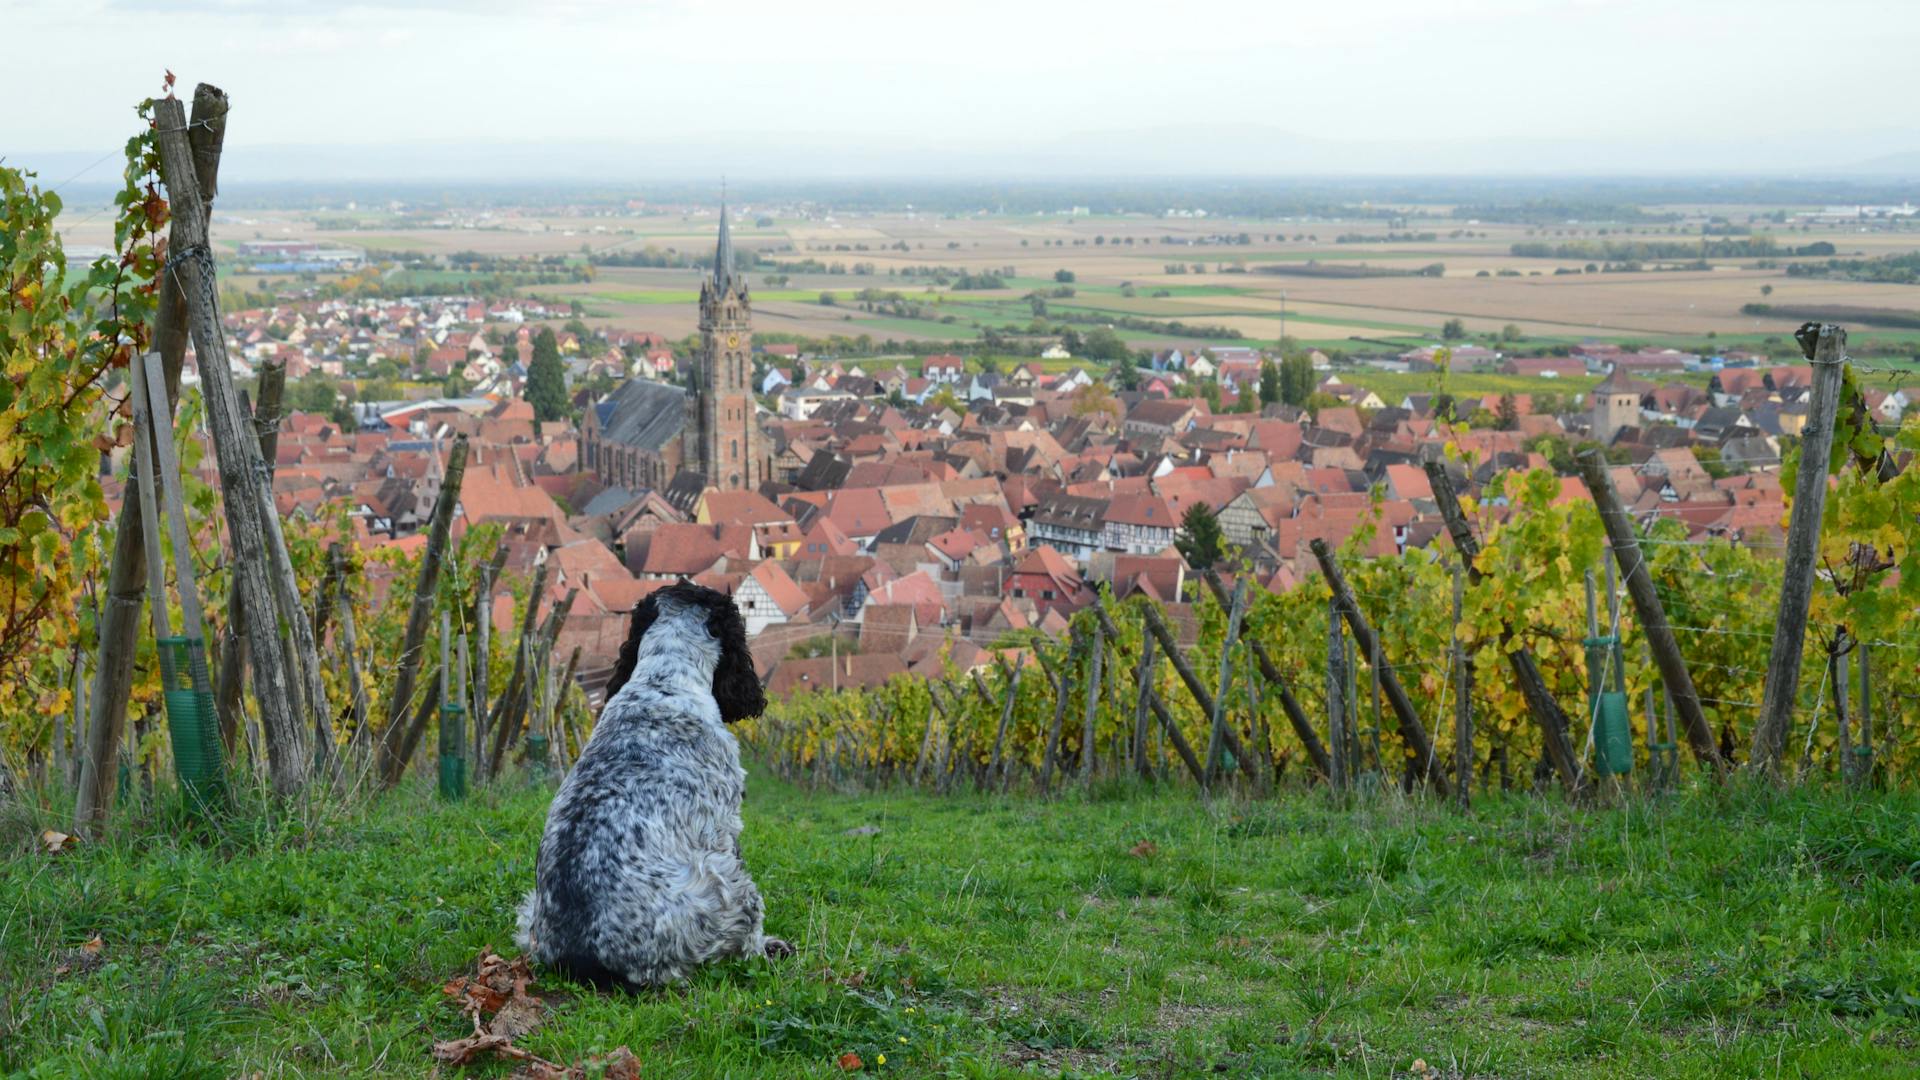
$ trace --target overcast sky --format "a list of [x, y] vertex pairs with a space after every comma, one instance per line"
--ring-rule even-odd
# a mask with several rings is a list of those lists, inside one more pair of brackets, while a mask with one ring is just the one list
[[[157, 90], [162, 68], [224, 87], [235, 101], [226, 161], [231, 176], [266, 178], [319, 147], [386, 148], [358, 158], [365, 174], [442, 176], [488, 147], [555, 146], [555, 175], [576, 175], [587, 144], [607, 149], [619, 169], [657, 173], [922, 172], [958, 168], [1051, 174], [1137, 163], [1139, 172], [1270, 171], [1294, 162], [1304, 171], [1490, 171], [1592, 168], [1607, 172], [1766, 168], [1793, 155], [1819, 156], [1806, 139], [1824, 134], [1846, 159], [1913, 151], [1910, 73], [1920, 50], [1920, 5], [1891, 0], [1314, 0], [1191, 0], [1147, 2], [793, 0], [541, 0], [535, 3], [439, 0], [0, 0], [0, 32], [12, 40], [0, 69], [0, 157], [46, 171], [108, 151], [128, 133], [131, 103]], [[538, 153], [515, 168], [539, 172]]]

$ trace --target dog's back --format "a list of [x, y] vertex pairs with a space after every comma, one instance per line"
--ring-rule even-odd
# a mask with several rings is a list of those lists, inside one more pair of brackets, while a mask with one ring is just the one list
[[712, 695], [693, 693], [685, 681], [643, 663], [630, 684], [609, 701], [585, 750], [551, 804], [540, 847], [536, 885], [520, 911], [520, 944], [539, 961], [593, 985], [654, 986], [677, 980], [695, 965], [720, 955], [756, 955], [763, 946], [761, 899], [739, 858], [738, 839], [744, 780], [735, 739], [725, 727]]

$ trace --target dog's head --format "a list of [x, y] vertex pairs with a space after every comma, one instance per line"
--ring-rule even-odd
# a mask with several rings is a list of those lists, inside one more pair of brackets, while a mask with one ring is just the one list
[[605, 695], [609, 701], [630, 678], [638, 662], [642, 641], [659, 620], [663, 611], [691, 611], [704, 615], [704, 619], [675, 618], [671, 623], [676, 626], [701, 625], [718, 648], [718, 658], [712, 674], [712, 691], [723, 722], [730, 724], [762, 713], [766, 700], [748, 647], [745, 622], [730, 597], [712, 589], [684, 581], [650, 594], [634, 611], [629, 637], [623, 645]]

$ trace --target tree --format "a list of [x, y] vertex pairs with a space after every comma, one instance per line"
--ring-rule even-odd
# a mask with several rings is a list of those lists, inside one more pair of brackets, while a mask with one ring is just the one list
[[1266, 359], [1262, 365], [1259, 386], [1259, 399], [1264, 404], [1273, 404], [1283, 401], [1283, 377], [1279, 366], [1272, 359]]
[[1073, 271], [1066, 269], [1058, 269], [1054, 275], [1054, 280], [1058, 283], [1068, 284], [1075, 282], [1076, 278]]
[[1520, 327], [1512, 322], [1503, 326], [1500, 335], [1502, 342], [1516, 342], [1521, 340], [1524, 336]]
[[1086, 334], [1082, 343], [1084, 355], [1090, 358], [1103, 361], [1113, 361], [1127, 358], [1131, 355], [1131, 351], [1123, 339], [1110, 327], [1096, 327]]
[[964, 414], [966, 410], [965, 404], [959, 399], [950, 386], [943, 386], [928, 399], [927, 404], [932, 411], [937, 412], [944, 410], [950, 410], [957, 414]]
[[1118, 420], [1124, 413], [1120, 403], [1106, 383], [1095, 381], [1074, 391], [1070, 397], [1072, 415], [1080, 417], [1108, 414]]
[[1497, 430], [1510, 431], [1517, 429], [1519, 421], [1516, 399], [1510, 391], [1502, 394], [1498, 400], [1495, 426]]
[[1311, 359], [1304, 355], [1295, 354], [1284, 358], [1281, 364], [1281, 400], [1286, 404], [1296, 407], [1303, 407], [1316, 386]]
[[1216, 515], [1204, 501], [1196, 501], [1190, 505], [1183, 517], [1181, 527], [1175, 539], [1175, 547], [1195, 570], [1204, 570], [1212, 567], [1220, 560], [1224, 552], [1224, 536]]
[[1761, 287], [1761, 292], [1763, 296], [1770, 296], [1773, 291], [1773, 286], [1770, 284], [1766, 284]]
[[1458, 318], [1448, 319], [1443, 325], [1442, 332], [1443, 339], [1451, 341], [1464, 339], [1467, 335], [1463, 320]]
[[524, 396], [532, 404], [537, 423], [562, 419], [568, 415], [568, 402], [564, 368], [560, 356], [556, 337], [549, 326], [535, 336]]
[[310, 374], [297, 381], [285, 391], [285, 402], [289, 411], [326, 415], [333, 411], [338, 401], [338, 390], [330, 379], [320, 374]]
[[1120, 391], [1136, 391], [1141, 383], [1139, 369], [1129, 356], [1114, 360], [1109, 366], [1109, 379]]

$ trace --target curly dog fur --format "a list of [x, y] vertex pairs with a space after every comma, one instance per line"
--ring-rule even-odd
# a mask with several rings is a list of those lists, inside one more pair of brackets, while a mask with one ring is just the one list
[[735, 738], [725, 725], [761, 713], [765, 700], [748, 651], [744, 621], [729, 596], [684, 581], [651, 594], [634, 612], [630, 635], [620, 654], [601, 715], [587, 745], [551, 804], [539, 849], [536, 885], [521, 907], [518, 941], [537, 961], [593, 985], [641, 988], [672, 984], [702, 962], [722, 957], [786, 953], [785, 943], [764, 937], [762, 897], [741, 860], [738, 838], [745, 776]]

